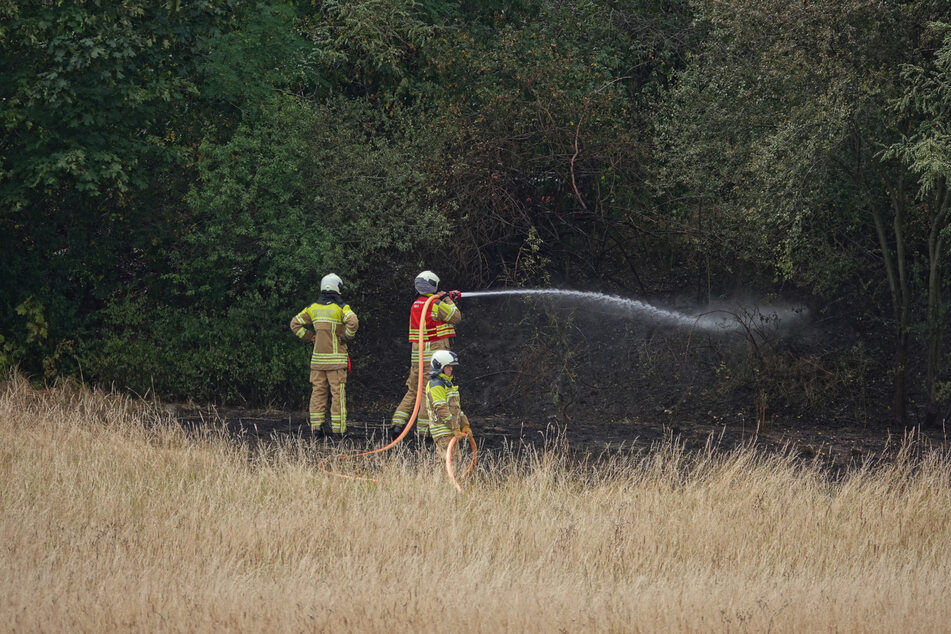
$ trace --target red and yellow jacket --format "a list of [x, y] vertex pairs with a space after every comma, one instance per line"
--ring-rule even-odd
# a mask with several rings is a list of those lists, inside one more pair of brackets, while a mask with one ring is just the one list
[[[459, 323], [462, 318], [461, 312], [458, 308], [447, 296], [431, 305], [429, 314], [426, 316], [424, 337], [424, 341], [433, 341], [456, 336], [454, 325]], [[415, 343], [419, 341], [419, 321], [425, 303], [432, 294], [420, 296], [412, 305], [409, 322], [409, 341]]]

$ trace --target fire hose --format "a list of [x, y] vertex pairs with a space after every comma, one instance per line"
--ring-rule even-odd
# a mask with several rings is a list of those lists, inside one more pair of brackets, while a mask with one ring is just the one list
[[[399, 435], [393, 441], [381, 448], [359, 453], [331, 456], [318, 463], [318, 470], [323, 471], [327, 474], [347, 479], [372, 482], [379, 482], [375, 478], [343, 474], [332, 471], [326, 466], [330, 461], [356, 458], [384, 452], [394, 447], [406, 437], [416, 422], [424, 394], [423, 386], [424, 382], [424, 370], [426, 319], [433, 301], [442, 298], [436, 294], [427, 299], [420, 314], [418, 346], [419, 350], [418, 361], [418, 379], [416, 401], [414, 409], [408, 421]], [[461, 492], [461, 488], [454, 474], [451, 457], [453, 449], [457, 443], [455, 436], [450, 441], [446, 453], [446, 467], [450, 478], [457, 490]], [[466, 478], [474, 469], [477, 458], [477, 446], [471, 433], [468, 437], [472, 453], [471, 463], [460, 479]], [[457, 300], [462, 294], [458, 291], [451, 291], [450, 297]]]
[[[454, 435], [448, 445], [445, 458], [446, 470], [453, 484], [457, 490], [461, 492], [461, 487], [454, 474], [452, 463], [452, 453], [453, 449], [457, 443], [457, 439]], [[471, 434], [467, 435], [471, 449], [472, 455], [471, 463], [460, 479], [465, 479], [473, 470], [476, 464], [477, 446], [473, 436]]]

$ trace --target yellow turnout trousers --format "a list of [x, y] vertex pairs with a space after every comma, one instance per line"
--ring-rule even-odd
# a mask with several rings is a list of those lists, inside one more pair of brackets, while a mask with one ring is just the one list
[[347, 427], [346, 394], [347, 369], [320, 370], [311, 368], [310, 378], [313, 388], [310, 403], [310, 423], [312, 429], [319, 429], [325, 420], [325, 414], [328, 392], [331, 398], [331, 428], [334, 433], [341, 434], [345, 433]]

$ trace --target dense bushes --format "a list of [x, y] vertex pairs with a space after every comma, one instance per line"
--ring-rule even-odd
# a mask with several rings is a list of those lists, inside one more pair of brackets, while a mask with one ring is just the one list
[[[206, 0], [202, 2], [34, 5], [0, 2], [0, 125], [0, 365], [16, 364], [35, 377], [68, 374], [176, 397], [262, 403], [301, 403], [306, 352], [285, 330], [290, 316], [313, 299], [317, 279], [331, 269], [341, 274], [364, 323], [359, 362], [389, 376], [402, 373], [409, 282], [420, 267], [436, 268], [452, 286], [559, 284], [654, 297], [689, 293], [706, 302], [737, 288], [791, 289], [872, 332], [893, 337], [892, 351], [863, 347], [895, 380], [893, 410], [900, 418], [918, 357], [927, 367], [923, 400], [933, 414], [945, 380], [943, 339], [948, 180], [946, 153], [948, 41], [940, 22], [951, 17], [943, 1], [829, 0], [804, 6], [771, 0], [744, 2], [462, 2], [397, 0], [297, 3]], [[819, 351], [832, 368], [858, 344], [850, 337], [844, 350]], [[550, 385], [570, 385], [575, 370], [560, 372], [552, 357]], [[771, 384], [758, 378], [738, 393]], [[583, 351], [567, 351], [563, 359], [585, 359]]]

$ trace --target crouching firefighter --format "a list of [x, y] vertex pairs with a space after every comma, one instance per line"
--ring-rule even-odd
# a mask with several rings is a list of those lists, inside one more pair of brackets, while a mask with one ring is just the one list
[[358, 317], [341, 297], [343, 283], [340, 277], [332, 273], [321, 278], [319, 297], [316, 302], [305, 308], [290, 320], [290, 328], [298, 338], [313, 344], [310, 368], [310, 381], [313, 386], [309, 410], [309, 416], [312, 433], [319, 435], [323, 427], [328, 391], [331, 398], [331, 439], [339, 440], [347, 431], [346, 384], [349, 367], [349, 360], [347, 342], [353, 340], [359, 327]]
[[[420, 273], [414, 280], [414, 285], [419, 296], [411, 307], [409, 319], [409, 340], [411, 344], [411, 355], [409, 375], [406, 381], [406, 391], [392, 418], [392, 434], [397, 437], [407, 424], [415, 405], [419, 379], [420, 334], [419, 329], [421, 315], [427, 300], [436, 294], [437, 298], [430, 306], [429, 314], [425, 316], [423, 340], [424, 367], [428, 367], [434, 351], [450, 349], [450, 339], [456, 336], [455, 327], [462, 319], [462, 313], [454, 302], [461, 296], [457, 290], [449, 293], [438, 292], [439, 277], [429, 270]], [[426, 438], [429, 428], [429, 421], [426, 409], [421, 402], [416, 426], [421, 438]]]
[[460, 440], [471, 434], [468, 418], [462, 410], [459, 391], [454, 381], [454, 366], [458, 365], [458, 354], [447, 350], [440, 350], [433, 353], [430, 365], [431, 369], [429, 380], [426, 385], [426, 403], [430, 420], [429, 431], [439, 452], [445, 452], [453, 436]]

